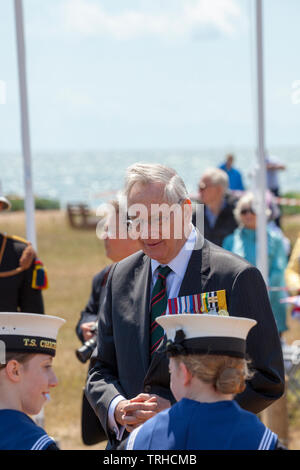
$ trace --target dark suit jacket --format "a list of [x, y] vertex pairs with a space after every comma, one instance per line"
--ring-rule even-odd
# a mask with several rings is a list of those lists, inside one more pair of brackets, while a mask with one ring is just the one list
[[[150, 259], [140, 251], [115, 265], [110, 272], [107, 285], [107, 295], [103, 310], [100, 312], [98, 361], [90, 372], [86, 388], [87, 397], [98, 416], [109, 438], [114, 439], [107, 426], [108, 408], [113, 398], [119, 394], [129, 399], [142, 392], [155, 393], [174, 401], [169, 386], [168, 360], [163, 352], [158, 351], [150, 365], [149, 342], [149, 334], [150, 316], [149, 312], [151, 269]], [[270, 305], [264, 280], [258, 270], [243, 259], [205, 240], [202, 250], [193, 250], [187, 270], [180, 289], [179, 296], [224, 289], [226, 290], [227, 305], [230, 315], [254, 318], [258, 323], [249, 333], [247, 351], [257, 372], [247, 386], [245, 391], [236, 397], [240, 405], [247, 410], [257, 413], [261, 411], [282, 395], [284, 388], [284, 371], [281, 347], [276, 325]]]
[[104, 298], [105, 290], [107, 279], [111, 266], [111, 264], [102, 270], [93, 277], [92, 284], [92, 288], [88, 302], [81, 314], [80, 318], [76, 326], [75, 330], [78, 337], [81, 342], [84, 343], [83, 332], [82, 334], [81, 326], [82, 324], [92, 322], [96, 322], [98, 318], [99, 309], [102, 302]]

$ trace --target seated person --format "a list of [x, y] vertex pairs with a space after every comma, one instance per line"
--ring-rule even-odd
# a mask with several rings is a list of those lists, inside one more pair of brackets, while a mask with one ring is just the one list
[[[132, 432], [127, 440], [126, 449], [143, 450], [266, 450], [279, 448], [277, 435], [265, 426], [256, 415], [241, 408], [234, 399], [235, 394], [240, 393], [244, 390], [246, 380], [251, 376], [245, 358], [247, 333], [256, 324], [256, 320], [226, 316], [199, 314], [175, 314], [158, 317], [157, 321], [164, 329], [168, 339], [167, 348], [171, 378], [171, 389], [177, 401], [172, 407], [159, 413]], [[132, 410], [136, 405], [132, 403]], [[130, 412], [129, 406], [126, 412]]]
[[50, 389], [57, 385], [57, 379], [52, 368], [52, 361], [56, 351], [56, 339], [58, 330], [65, 321], [59, 317], [25, 313], [0, 313], [0, 446], [0, 450], [58, 450], [56, 443], [41, 427], [37, 426], [29, 416], [37, 415], [44, 404], [49, 398]]

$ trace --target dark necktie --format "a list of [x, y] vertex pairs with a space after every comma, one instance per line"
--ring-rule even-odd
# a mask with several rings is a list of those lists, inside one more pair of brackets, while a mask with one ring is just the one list
[[168, 299], [166, 287], [166, 279], [168, 275], [172, 270], [168, 266], [162, 267], [160, 266], [158, 269], [158, 277], [153, 289], [152, 293], [151, 304], [151, 318], [150, 337], [151, 341], [150, 348], [150, 354], [152, 355], [157, 349], [164, 335], [163, 328], [154, 320], [158, 317], [165, 314], [167, 306], [167, 301]]

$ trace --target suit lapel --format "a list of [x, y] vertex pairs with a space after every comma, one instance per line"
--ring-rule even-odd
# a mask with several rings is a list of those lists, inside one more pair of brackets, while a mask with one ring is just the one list
[[206, 239], [202, 248], [203, 249], [193, 250], [186, 272], [179, 291], [179, 296], [183, 296], [195, 294], [204, 292], [207, 281], [209, 277], [210, 270], [209, 259], [209, 247]]
[[135, 270], [134, 278], [133, 295], [134, 301], [132, 305], [134, 309], [134, 314], [138, 332], [138, 338], [142, 361], [146, 372], [149, 366], [150, 358], [150, 330], [149, 332], [150, 324], [150, 314], [149, 310], [150, 300], [150, 286], [152, 277], [151, 272], [151, 264], [150, 259], [145, 254], [141, 263]]

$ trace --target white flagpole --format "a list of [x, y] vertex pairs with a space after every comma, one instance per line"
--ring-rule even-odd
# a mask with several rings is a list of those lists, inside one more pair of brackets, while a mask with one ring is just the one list
[[31, 157], [28, 105], [26, 71], [26, 57], [24, 31], [23, 13], [22, 0], [15, 0], [15, 21], [16, 27], [17, 49], [19, 80], [20, 99], [21, 121], [22, 146], [23, 154], [25, 193], [26, 230], [27, 238], [32, 244], [35, 249], [37, 249], [37, 245], [35, 223], [35, 209], [32, 182]]
[[256, 176], [257, 223], [256, 234], [257, 244], [256, 257], [257, 261], [256, 263], [263, 276], [266, 283], [268, 283], [268, 264], [267, 241], [267, 227], [266, 204], [266, 174], [264, 124], [264, 84], [263, 61], [263, 33], [262, 0], [256, 0], [256, 60], [257, 82], [257, 160], [258, 166]]
[[[19, 80], [20, 106], [21, 116], [21, 129], [24, 172], [25, 194], [26, 231], [26, 237], [32, 244], [36, 251], [37, 249], [37, 245], [35, 223], [35, 208], [32, 184], [31, 155], [28, 105], [26, 71], [26, 56], [24, 30], [23, 11], [22, 0], [15, 0], [15, 21], [16, 27], [17, 49]], [[42, 408], [39, 414], [32, 417], [38, 426], [44, 427], [44, 410]]]

